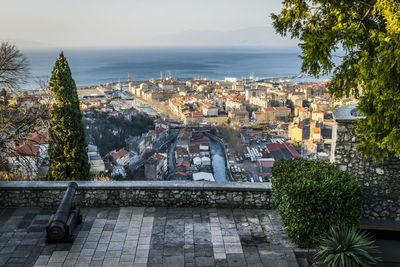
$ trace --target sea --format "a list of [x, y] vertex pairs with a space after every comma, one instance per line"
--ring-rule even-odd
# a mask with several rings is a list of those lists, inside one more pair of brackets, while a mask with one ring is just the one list
[[[68, 48], [63, 51], [68, 61], [77, 86], [82, 86], [128, 81], [128, 75], [131, 81], [137, 81], [155, 79], [159, 79], [162, 71], [164, 78], [170, 76], [174, 78], [206, 78], [214, 80], [223, 80], [228, 77], [234, 77], [238, 79], [247, 78], [251, 75], [257, 78], [276, 78], [301, 74], [301, 61], [298, 50], [294, 49], [290, 50], [247, 47], [206, 47], [196, 48], [168, 47], [164, 48], [146, 47], [136, 47], [134, 48]], [[21, 50], [28, 59], [30, 64], [30, 75], [26, 83], [21, 86], [25, 89], [34, 89], [39, 87], [38, 81], [49, 81], [55, 61], [62, 49], [29, 49]], [[306, 81], [316, 81], [312, 76], [301, 80]]]

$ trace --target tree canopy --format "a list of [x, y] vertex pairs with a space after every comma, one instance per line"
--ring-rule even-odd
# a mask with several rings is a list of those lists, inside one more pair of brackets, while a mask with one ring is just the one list
[[[32, 98], [29, 92], [20, 91], [20, 86], [26, 79], [29, 73], [29, 68], [27, 59], [15, 46], [7, 42], [0, 43], [0, 152], [0, 180], [19, 179], [25, 178], [18, 171], [19, 168], [23, 169], [28, 173], [34, 173], [37, 169], [33, 167], [31, 161], [17, 151], [18, 147], [24, 143], [29, 135], [47, 128], [48, 110], [48, 104], [39, 96]], [[10, 164], [6, 157], [12, 154], [16, 159], [15, 164]], [[24, 99], [29, 99], [29, 104], [24, 103]], [[36, 177], [26, 177], [30, 179]]]
[[13, 89], [17, 88], [19, 84], [25, 81], [29, 73], [28, 62], [25, 56], [13, 45], [7, 42], [0, 43], [0, 87], [4, 88]]
[[111, 151], [120, 149], [126, 147], [126, 143], [125, 140], [130, 136], [137, 136], [151, 129], [154, 129], [154, 122], [149, 118], [139, 115], [132, 117], [131, 121], [123, 118], [110, 116], [105, 112], [101, 112], [94, 110], [85, 116], [83, 120], [86, 130], [86, 136], [89, 144], [97, 145], [101, 156], [104, 156]]
[[49, 180], [84, 180], [89, 179], [89, 172], [90, 166], [88, 162], [87, 145], [85, 138], [85, 134], [76, 86], [74, 81], [67, 61], [62, 52], [55, 64], [50, 81], [49, 87], [54, 97], [54, 102], [50, 112], [51, 119], [49, 132], [50, 136], [49, 151], [50, 164], [47, 176]]
[[[380, 161], [392, 155], [400, 159], [400, 4], [398, 0], [323, 0], [283, 0], [284, 6], [280, 13], [271, 15], [275, 30], [282, 35], [299, 39], [302, 52], [302, 71], [316, 76], [332, 74], [332, 78], [328, 86], [330, 93], [337, 97], [353, 95], [359, 99], [358, 110], [366, 117], [357, 121], [357, 132], [360, 143], [357, 148], [363, 154], [371, 157], [376, 161]], [[342, 55], [340, 64], [335, 64], [333, 58], [338, 50]]]

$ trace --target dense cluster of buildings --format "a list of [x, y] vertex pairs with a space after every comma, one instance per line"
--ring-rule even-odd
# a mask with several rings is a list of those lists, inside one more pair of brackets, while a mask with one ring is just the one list
[[[243, 158], [257, 165], [260, 177], [264, 180], [270, 176], [269, 170], [273, 163], [281, 158], [304, 157], [328, 159], [329, 152], [332, 141], [332, 129], [333, 123], [331, 109], [342, 104], [332, 102], [323, 82], [296, 83], [284, 81], [264, 81], [244, 80], [240, 81], [229, 79], [222, 81], [215, 81], [204, 79], [162, 79], [146, 81], [130, 82], [123, 86], [119, 83], [115, 84], [78, 88], [78, 92], [81, 108], [84, 113], [89, 113], [95, 110], [106, 112], [109, 117], [117, 117], [130, 120], [142, 110], [135, 108], [135, 99], [151, 104], [161, 102], [186, 126], [206, 124], [207, 125], [228, 125], [240, 131], [241, 141], [245, 151], [240, 155], [234, 155], [233, 159]], [[90, 145], [88, 153], [92, 174], [107, 172], [112, 176], [126, 176], [126, 167], [145, 161], [145, 178], [149, 180], [180, 180], [195, 179], [214, 180], [211, 161], [209, 137], [200, 132], [187, 128], [181, 129], [176, 140], [168, 153], [163, 154], [153, 150], [154, 145], [170, 136], [169, 124], [161, 119], [156, 119], [156, 128], [138, 136], [130, 136], [125, 140], [126, 144], [124, 148], [111, 151], [104, 157], [100, 156], [97, 147]], [[48, 138], [39, 138], [37, 133], [27, 139], [25, 143], [15, 149], [15, 153], [26, 156], [31, 165], [35, 165], [34, 170], [45, 172], [47, 154]], [[8, 155], [8, 161], [13, 168], [26, 172], [18, 162], [17, 155]], [[37, 144], [33, 144], [29, 139], [34, 139]], [[157, 115], [163, 117], [163, 113]]]
[[[261, 128], [270, 136], [277, 136], [283, 140], [279, 145], [272, 146], [264, 143], [262, 149], [264, 154], [257, 159], [262, 178], [269, 176], [265, 170], [268, 164], [272, 166], [273, 162], [279, 159], [278, 155], [288, 158], [301, 156], [305, 157], [327, 159], [332, 141], [332, 130], [333, 122], [331, 111], [338, 103], [333, 103], [326, 89], [325, 82], [294, 83], [283, 81], [278, 82], [272, 81], [256, 82], [252, 80], [239, 81], [235, 80], [215, 81], [203, 79], [189, 79], [185, 81], [164, 81], [161, 87], [161, 81], [130, 85], [130, 90], [132, 94], [143, 99], [149, 99], [151, 94], [162, 94], [162, 101], [168, 104], [169, 109], [186, 125], [206, 124], [211, 125], [217, 125], [226, 124], [239, 129]], [[178, 149], [178, 161], [185, 157], [190, 158], [188, 149]], [[197, 158], [195, 162], [199, 165], [201, 161]], [[249, 138], [254, 141], [260, 140], [256, 138]], [[278, 146], [280, 153], [275, 152]]]
[[[203, 132], [195, 131], [189, 128], [181, 129], [173, 146], [171, 146], [169, 157], [165, 155], [156, 154], [149, 158], [145, 166], [145, 173], [146, 179], [153, 180], [207, 180], [214, 181], [213, 172], [211, 164], [210, 139]], [[168, 175], [166, 175], [166, 164], [170, 165]], [[160, 170], [165, 170], [161, 174]]]
[[163, 153], [156, 153], [147, 159], [147, 160], [145, 164], [145, 178], [150, 181], [163, 180], [168, 170], [168, 168], [167, 155]]
[[252, 80], [240, 81], [233, 80], [217, 81], [202, 79], [188, 79], [180, 82], [174, 80], [162, 81], [149, 81], [145, 83], [130, 83], [129, 89], [134, 96], [147, 100], [155, 98], [150, 95], [162, 94], [157, 100], [168, 103], [168, 107], [185, 125], [200, 124], [230, 124], [236, 127], [258, 127], [268, 126], [269, 130], [275, 131], [279, 129], [276, 133], [301, 146], [305, 156], [326, 158], [331, 144], [332, 119], [331, 112], [333, 104], [325, 86], [325, 82], [294, 83], [285, 81], [277, 82], [256, 82]]
[[[194, 174], [200, 172], [213, 174], [211, 163], [210, 143], [210, 139], [202, 132], [195, 131], [189, 128], [185, 128], [180, 130], [176, 143], [173, 160], [175, 165], [173, 172], [170, 176], [173, 178], [176, 172], [185, 172], [189, 179], [195, 178]], [[211, 176], [211, 180], [213, 180], [212, 174]]]
[[283, 82], [243, 82], [215, 81], [203, 79], [189, 79], [180, 82], [172, 80], [168, 81], [150, 81], [139, 83], [130, 82], [129, 90], [133, 96], [149, 101], [154, 100], [166, 102], [171, 110], [181, 119], [184, 124], [209, 123], [230, 123], [242, 126], [256, 125], [287, 120], [289, 116], [298, 113], [297, 108], [301, 108], [304, 114], [308, 112], [318, 118], [317, 112], [327, 112], [330, 107], [329, 97], [326, 92], [324, 83], [304, 83], [300, 84]]
[[44, 177], [46, 174], [49, 167], [48, 156], [49, 136], [48, 132], [34, 132], [36, 133], [29, 134], [24, 142], [20, 145], [14, 148], [13, 151], [6, 155], [10, 170], [18, 171], [27, 176], [28, 177], [34, 177], [37, 175]]
[[[103, 172], [112, 177], [126, 177], [126, 170], [138, 163], [145, 160], [150, 152], [153, 150], [154, 145], [168, 138], [169, 134], [169, 125], [161, 120], [155, 118], [155, 129], [151, 130], [139, 136], [129, 136], [125, 141], [125, 147], [120, 149], [113, 150], [109, 152], [102, 158], [103, 162], [99, 160], [100, 155], [93, 152], [89, 157], [92, 167], [91, 170], [92, 174], [95, 175]], [[145, 114], [137, 109], [131, 94], [119, 83], [115, 84], [108, 84], [97, 86], [91, 86], [78, 88], [78, 93], [81, 109], [84, 114], [92, 112], [93, 110], [105, 112], [108, 117], [115, 117], [130, 120], [139, 113]], [[142, 86], [143, 91], [148, 88], [144, 83]], [[145, 100], [151, 100], [151, 99], [145, 96]], [[158, 98], [161, 101], [166, 99]], [[96, 160], [91, 160], [92, 158], [96, 158]]]
[[[146, 153], [152, 150], [154, 144], [167, 138], [169, 134], [169, 125], [161, 120], [155, 120], [155, 129], [151, 130], [139, 136], [130, 136], [126, 141], [126, 147], [110, 151], [105, 155], [100, 155], [98, 147], [93, 144], [88, 144], [88, 158], [91, 166], [90, 171], [91, 175], [107, 174], [112, 177], [121, 176], [126, 176], [126, 169], [129, 165], [139, 161], [146, 157]], [[85, 118], [91, 120], [88, 116], [93, 110], [104, 112], [109, 117], [113, 117], [127, 120], [131, 120], [140, 112], [132, 106], [132, 99], [126, 99], [126, 94], [122, 91], [109, 85], [98, 86], [79, 88], [78, 93], [81, 109]], [[49, 134], [45, 128], [27, 136], [25, 141], [21, 144], [12, 149], [12, 152], [6, 155], [7, 162], [11, 171], [18, 171], [28, 177], [45, 177], [49, 166], [48, 159]], [[16, 97], [10, 99], [10, 105], [16, 104], [29, 106], [31, 103], [36, 102], [40, 94], [31, 92], [28, 94], [22, 94]]]
[[155, 122], [155, 129], [151, 130], [139, 136], [129, 136], [125, 141], [126, 147], [117, 151], [115, 150], [111, 151], [104, 157], [106, 160], [105, 168], [112, 178], [118, 175], [125, 177], [126, 175], [126, 168], [130, 168], [130, 166], [134, 166], [138, 163], [145, 160], [149, 153], [154, 149], [155, 145], [166, 140], [169, 135], [169, 124], [163, 121], [159, 120]]

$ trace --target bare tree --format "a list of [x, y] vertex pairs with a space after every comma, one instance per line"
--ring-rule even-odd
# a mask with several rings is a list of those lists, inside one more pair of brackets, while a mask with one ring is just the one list
[[18, 87], [18, 85], [25, 81], [29, 73], [29, 66], [28, 61], [24, 55], [13, 45], [7, 42], [3, 42], [0, 46], [0, 87], [8, 89], [14, 89]]
[[[32, 148], [22, 147], [27, 144], [27, 138], [30, 134], [40, 132], [46, 130], [48, 126], [48, 108], [50, 104], [49, 99], [44, 96], [49, 96], [43, 90], [37, 91], [27, 91], [23, 92], [19, 87], [26, 79], [29, 73], [28, 62], [24, 56], [15, 46], [8, 43], [1, 43], [0, 48], [0, 147], [0, 180], [9, 179], [14, 171], [20, 176], [24, 173], [30, 177], [36, 176], [38, 170], [37, 165], [41, 163], [34, 158]], [[35, 145], [31, 142], [28, 147]], [[22, 172], [17, 172], [23, 170]]]

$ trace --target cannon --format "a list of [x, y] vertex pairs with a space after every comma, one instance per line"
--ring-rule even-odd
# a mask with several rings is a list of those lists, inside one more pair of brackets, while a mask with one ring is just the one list
[[75, 208], [72, 207], [72, 203], [76, 190], [78, 187], [77, 183], [73, 182], [70, 182], [65, 193], [63, 198], [55, 214], [52, 215], [50, 219], [46, 228], [46, 242], [52, 243], [57, 242], [72, 242], [74, 239], [73, 232], [76, 225], [82, 223], [82, 216], [79, 207]]

